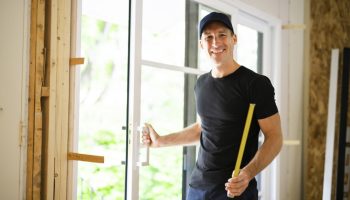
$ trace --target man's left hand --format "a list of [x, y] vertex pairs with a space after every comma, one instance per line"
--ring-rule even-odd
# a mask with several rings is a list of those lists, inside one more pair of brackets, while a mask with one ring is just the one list
[[246, 189], [247, 188], [250, 181], [250, 177], [248, 172], [243, 169], [242, 169], [237, 177], [233, 177], [229, 179], [227, 183], [225, 183], [225, 190], [227, 190], [229, 196], [240, 196]]

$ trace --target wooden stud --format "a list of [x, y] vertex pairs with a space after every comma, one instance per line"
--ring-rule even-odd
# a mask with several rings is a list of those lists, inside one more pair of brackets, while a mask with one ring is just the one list
[[36, 56], [35, 85], [34, 115], [35, 117], [34, 130], [33, 167], [33, 199], [41, 199], [42, 189], [42, 128], [42, 119], [41, 96], [41, 90], [43, 82], [43, 72], [45, 63], [44, 62], [44, 48], [45, 26], [45, 1], [38, 1], [37, 6], [37, 18], [36, 27], [37, 31], [36, 38]]
[[69, 62], [70, 66], [77, 65], [85, 64], [84, 63], [84, 58], [70, 58]]
[[44, 56], [43, 52], [44, 46], [45, 22], [45, 1], [32, 0], [31, 5], [31, 21], [30, 54], [29, 92], [28, 112], [29, 114], [28, 125], [28, 135], [27, 158], [27, 171], [26, 194], [26, 199], [30, 200], [35, 199], [41, 199], [42, 190], [42, 186], [41, 182], [42, 178], [42, 125], [41, 98], [41, 88], [43, 81]]
[[283, 145], [292, 146], [297, 146], [301, 144], [300, 141], [301, 140], [284, 140], [283, 143]]
[[285, 29], [283, 30], [288, 29], [306, 29], [306, 25], [304, 24], [284, 24], [283, 26], [282, 24], [282, 29]]
[[49, 87], [42, 87], [41, 90], [41, 96], [44, 97], [49, 97], [49, 92], [50, 94]]
[[46, 158], [46, 177], [45, 175], [46, 190], [45, 199], [54, 199], [55, 185], [55, 162], [56, 138], [55, 134], [57, 133], [56, 130], [57, 119], [56, 114], [57, 106], [56, 108], [57, 102], [56, 94], [57, 92], [57, 32], [57, 0], [52, 0], [50, 4], [49, 14], [48, 36], [48, 47], [47, 56], [48, 62], [47, 70], [49, 74], [49, 78], [48, 81], [50, 85], [49, 96], [50, 96], [48, 106], [48, 120], [46, 140], [47, 141]]
[[34, 156], [33, 175], [33, 199], [41, 199], [41, 179], [41, 175], [42, 169], [41, 171], [42, 157], [42, 113], [40, 112], [36, 112], [35, 115], [35, 122], [34, 141]]
[[69, 120], [68, 122], [69, 104], [69, 72], [70, 44], [71, 4], [71, 0], [53, 0], [57, 5], [57, 62], [56, 99], [57, 97], [56, 106], [56, 114], [55, 157], [55, 168], [54, 166], [56, 176], [55, 179], [54, 199], [67, 199], [67, 176], [68, 162], [67, 158], [68, 148], [68, 128]]
[[100, 156], [85, 154], [81, 154], [77, 153], [69, 152], [67, 158], [69, 160], [83, 161], [87, 162], [100, 163], [104, 163], [104, 156]]
[[28, 127], [27, 150], [27, 163], [26, 186], [26, 200], [32, 200], [33, 198], [32, 193], [33, 195], [33, 182], [32, 184], [33, 176], [33, 160], [34, 126], [34, 99], [35, 89], [34, 91], [35, 85], [35, 63], [36, 55], [35, 57], [36, 41], [36, 30], [37, 8], [37, 0], [31, 0], [31, 13], [30, 36], [31, 34], [30, 41], [30, 58], [29, 81], [29, 90], [28, 97], [29, 95], [28, 104]]

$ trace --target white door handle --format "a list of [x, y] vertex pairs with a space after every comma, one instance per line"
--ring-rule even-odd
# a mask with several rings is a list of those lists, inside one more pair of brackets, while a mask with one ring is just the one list
[[[150, 158], [149, 146], [146, 146], [140, 142], [139, 141], [139, 161], [137, 162], [137, 166], [148, 166], [149, 164], [149, 156]], [[148, 127], [144, 126], [140, 127], [139, 127], [137, 132], [138, 132], [140, 140], [141, 140], [141, 138], [142, 132], [146, 132], [149, 133], [149, 131]], [[144, 159], [142, 161], [140, 158], [142, 156], [141, 151], [142, 153], [142, 149], [146, 150], [145, 151], [145, 155], [146, 154]]]

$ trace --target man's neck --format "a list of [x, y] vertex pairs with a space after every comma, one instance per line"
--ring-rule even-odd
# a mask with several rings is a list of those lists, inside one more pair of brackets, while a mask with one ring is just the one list
[[233, 61], [225, 65], [218, 65], [214, 67], [213, 68], [211, 74], [214, 78], [221, 78], [226, 76], [236, 71], [240, 66], [238, 63], [233, 60]]

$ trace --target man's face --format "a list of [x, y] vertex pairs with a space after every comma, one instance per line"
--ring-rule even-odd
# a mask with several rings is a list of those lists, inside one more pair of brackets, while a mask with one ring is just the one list
[[219, 66], [232, 61], [233, 59], [233, 50], [237, 40], [235, 35], [225, 26], [219, 22], [213, 22], [208, 24], [203, 31], [200, 41], [201, 48], [206, 51], [209, 58], [213, 61], [215, 65]]

